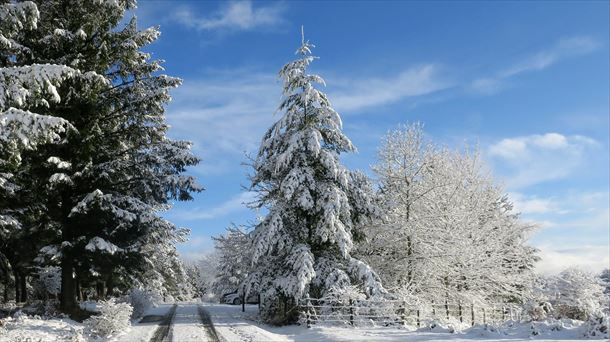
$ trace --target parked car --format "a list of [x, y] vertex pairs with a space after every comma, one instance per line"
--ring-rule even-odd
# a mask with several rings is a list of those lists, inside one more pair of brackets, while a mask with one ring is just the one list
[[[230, 293], [224, 294], [221, 298], [221, 303], [231, 304], [235, 305], [239, 305], [242, 304], [242, 298], [241, 298], [236, 289], [236, 291]], [[251, 304], [258, 304], [258, 294], [256, 293], [250, 293], [247, 298], [246, 303]]]

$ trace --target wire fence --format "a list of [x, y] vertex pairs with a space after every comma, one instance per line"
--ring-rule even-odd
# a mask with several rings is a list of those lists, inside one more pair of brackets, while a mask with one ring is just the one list
[[354, 300], [350, 299], [344, 302], [332, 302], [327, 299], [306, 298], [299, 301], [299, 307], [302, 321], [309, 327], [320, 322], [339, 323], [358, 326], [369, 325], [407, 325], [420, 327], [432, 321], [451, 322], [474, 325], [478, 323], [487, 324], [496, 324], [511, 320], [521, 320], [521, 309], [517, 305], [505, 303], [484, 306], [459, 302], [455, 303], [444, 302], [421, 305], [411, 304], [405, 301], [395, 300], [380, 301], [372, 300]]

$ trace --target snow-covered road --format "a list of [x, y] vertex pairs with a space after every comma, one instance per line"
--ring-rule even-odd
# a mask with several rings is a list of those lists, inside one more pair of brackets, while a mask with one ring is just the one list
[[202, 318], [200, 315], [199, 305], [195, 303], [181, 303], [176, 311], [169, 336], [169, 341], [198, 341], [207, 341], [218, 342], [218, 339], [212, 329], [211, 325], [207, 324], [203, 324]]

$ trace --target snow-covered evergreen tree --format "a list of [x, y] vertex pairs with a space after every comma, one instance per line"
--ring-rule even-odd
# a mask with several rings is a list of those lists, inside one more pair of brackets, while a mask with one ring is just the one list
[[[22, 153], [35, 150], [38, 146], [47, 143], [59, 143], [66, 135], [68, 130], [75, 130], [69, 121], [49, 114], [50, 107], [60, 105], [62, 98], [59, 93], [59, 88], [68, 83], [81, 83], [83, 95], [106, 84], [106, 80], [94, 72], [82, 72], [59, 61], [40, 63], [31, 60], [32, 50], [23, 40], [24, 35], [36, 31], [39, 25], [40, 14], [35, 4], [29, 0], [22, 2], [8, 2], [0, 4], [0, 255], [4, 261], [2, 273], [7, 274], [4, 283], [8, 287], [8, 270], [13, 271], [17, 301], [26, 299], [26, 278], [30, 270], [33, 249], [40, 240], [38, 232], [27, 224], [26, 220], [31, 217], [30, 212], [45, 209], [38, 203], [34, 203], [28, 198], [18, 195], [23, 188], [15, 174], [29, 170], [28, 164], [22, 162]], [[62, 173], [56, 173], [53, 180], [62, 180]], [[27, 244], [21, 244], [19, 240], [28, 240]]]
[[268, 213], [253, 231], [253, 271], [248, 277], [246, 288], [254, 287], [261, 292], [263, 299], [262, 317], [268, 322], [281, 323], [297, 320], [295, 306], [301, 297], [322, 297], [332, 288], [345, 288], [355, 283], [367, 296], [376, 295], [383, 291], [376, 275], [365, 263], [350, 256], [355, 236], [359, 236], [361, 225], [374, 213], [374, 209], [355, 194], [351, 185], [355, 181], [353, 175], [339, 161], [339, 153], [356, 151], [351, 142], [341, 131], [342, 123], [339, 115], [332, 107], [326, 95], [316, 88], [314, 84], [325, 84], [320, 76], [307, 73], [307, 68], [315, 58], [310, 52], [313, 45], [303, 39], [297, 51], [300, 58], [285, 65], [278, 73], [284, 82], [283, 99], [279, 107], [282, 117], [265, 133], [253, 167], [252, 188], [259, 196], [256, 206], [268, 209]]
[[[13, 8], [26, 8], [22, 13], [37, 16], [36, 25], [18, 27], [22, 24], [2, 20], [0, 26], [10, 28], [0, 37], [1, 61], [15, 73], [24, 73], [18, 68], [35, 68], [46, 65], [57, 65], [47, 71], [25, 77], [33, 94], [51, 94], [50, 100], [38, 99], [32, 108], [53, 119], [44, 121], [71, 130], [62, 135], [62, 142], [21, 153], [21, 167], [11, 179], [20, 186], [19, 198], [35, 205], [24, 212], [26, 230], [29, 237], [39, 234], [34, 240], [46, 243], [38, 259], [48, 264], [59, 264], [62, 269], [61, 305], [65, 312], [76, 310], [75, 296], [79, 287], [103, 283], [109, 295], [113, 288], [128, 289], [150, 269], [150, 265], [169, 265], [172, 270], [180, 270], [173, 245], [184, 234], [170, 222], [161, 218], [158, 213], [168, 208], [171, 200], [189, 200], [190, 192], [201, 190], [193, 178], [182, 175], [186, 168], [199, 162], [190, 152], [190, 143], [166, 138], [167, 127], [164, 116], [164, 106], [170, 99], [169, 90], [179, 85], [181, 80], [160, 74], [162, 63], [140, 49], [157, 39], [159, 32], [156, 27], [138, 31], [134, 17], [123, 27], [118, 27], [126, 12], [136, 5], [133, 0], [102, 1], [90, 0], [86, 1], [54, 0], [48, 1], [17, 3]], [[61, 86], [46, 81], [45, 77], [62, 78]], [[7, 91], [12, 95], [21, 88], [15, 86]], [[20, 134], [18, 130], [11, 128], [10, 135]], [[3, 17], [16, 9], [0, 12]], [[169, 251], [165, 256], [157, 251]], [[163, 246], [155, 249], [149, 245]], [[57, 132], [51, 138], [56, 141]], [[42, 86], [35, 88], [38, 81]]]

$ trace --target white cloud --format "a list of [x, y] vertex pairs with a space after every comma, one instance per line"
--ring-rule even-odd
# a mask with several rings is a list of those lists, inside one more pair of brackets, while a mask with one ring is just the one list
[[541, 259], [536, 265], [536, 272], [546, 275], [557, 274], [569, 267], [576, 267], [597, 273], [610, 266], [610, 247], [601, 245], [585, 245], [574, 248], [559, 249], [553, 246], [546, 245], [539, 247]]
[[541, 198], [534, 196], [527, 196], [521, 193], [513, 192], [508, 194], [508, 195], [514, 206], [514, 210], [522, 214], [542, 214], [556, 211], [558, 207], [556, 200], [551, 198]]
[[504, 171], [508, 170], [507, 181], [509, 188], [516, 189], [543, 182], [560, 179], [566, 177], [583, 165], [588, 153], [601, 145], [594, 140], [587, 137], [575, 135], [567, 136], [557, 133], [548, 133], [540, 135], [531, 135], [504, 139], [490, 146], [488, 150], [488, 154], [497, 169]]
[[214, 14], [204, 17], [199, 17], [194, 14], [192, 8], [186, 7], [182, 7], [173, 13], [173, 19], [179, 23], [193, 29], [200, 30], [222, 30], [245, 31], [265, 27], [272, 27], [282, 23], [283, 19], [284, 5], [281, 3], [275, 3], [268, 6], [259, 6], [255, 7], [251, 1], [231, 1]]
[[186, 210], [172, 210], [172, 216], [178, 217], [182, 220], [190, 221], [191, 220], [204, 220], [215, 219], [220, 217], [224, 217], [228, 215], [239, 211], [248, 210], [247, 205], [255, 199], [256, 194], [252, 192], [243, 192], [238, 195], [233, 197], [217, 206], [212, 208], [199, 208], [199, 207]]
[[501, 89], [505, 80], [520, 74], [527, 72], [538, 71], [547, 68], [561, 60], [569, 57], [587, 54], [597, 50], [602, 44], [591, 37], [583, 36], [561, 38], [556, 44], [549, 48], [532, 55], [497, 73], [494, 76], [476, 79], [471, 83], [470, 88], [475, 91], [487, 94], [494, 93]]
[[330, 98], [336, 109], [340, 112], [353, 112], [372, 107], [397, 102], [406, 98], [420, 96], [436, 92], [447, 88], [451, 86], [449, 82], [442, 80], [439, 74], [437, 65], [425, 65], [418, 67], [413, 67], [400, 72], [394, 77], [343, 80], [339, 82], [339, 89], [330, 94]]

